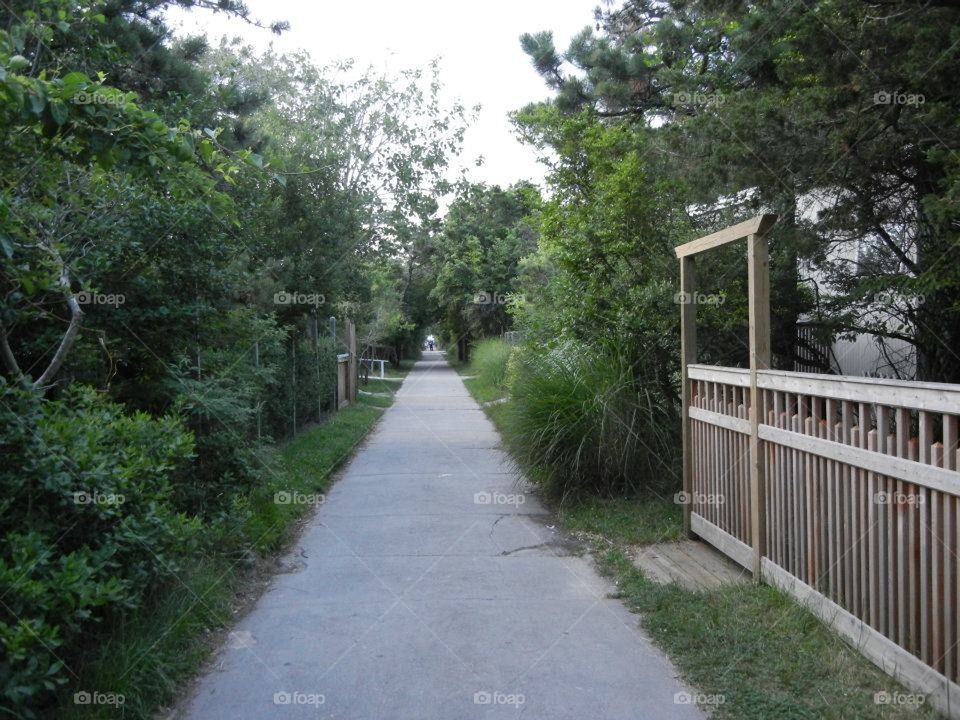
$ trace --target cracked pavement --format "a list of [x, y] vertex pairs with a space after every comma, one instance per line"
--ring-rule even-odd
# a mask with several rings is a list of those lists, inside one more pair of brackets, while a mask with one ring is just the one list
[[197, 684], [178, 716], [198, 720], [306, 717], [369, 720], [380, 718], [429, 719], [524, 717], [551, 719], [597, 717], [615, 719], [703, 718], [669, 661], [638, 628], [638, 619], [607, 594], [612, 590], [574, 543], [550, 525], [550, 515], [514, 471], [492, 425], [440, 353], [434, 352], [417, 364], [365, 444], [346, 467], [255, 607], [236, 624], [208, 673]]

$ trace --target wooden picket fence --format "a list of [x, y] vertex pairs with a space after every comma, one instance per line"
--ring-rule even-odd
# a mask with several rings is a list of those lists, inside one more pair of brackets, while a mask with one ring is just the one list
[[[769, 370], [769, 349], [764, 347], [765, 282], [752, 277], [751, 316], [759, 319], [750, 369], [706, 366], [695, 362], [695, 331], [689, 327], [695, 313], [684, 307], [685, 485], [688, 529], [755, 573], [755, 579], [777, 585], [798, 599], [877, 664], [950, 717], [960, 718], [960, 496], [960, 386]], [[750, 269], [765, 272], [766, 242], [737, 226], [724, 242], [747, 236], [756, 255]], [[686, 290], [692, 293], [692, 267], [685, 268]]]

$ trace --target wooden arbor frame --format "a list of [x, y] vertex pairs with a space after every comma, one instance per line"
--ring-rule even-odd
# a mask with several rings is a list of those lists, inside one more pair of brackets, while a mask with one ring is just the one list
[[[769, 369], [771, 360], [770, 317], [769, 249], [766, 234], [778, 219], [774, 214], [763, 214], [677, 247], [674, 251], [680, 262], [681, 320], [683, 483], [683, 491], [689, 495], [693, 489], [693, 462], [690, 419], [691, 389], [687, 366], [697, 361], [696, 294], [695, 255], [746, 238], [748, 267], [750, 392], [749, 487], [751, 502], [750, 526], [753, 549], [752, 571], [755, 581], [761, 580], [761, 561], [766, 550], [765, 537], [764, 457], [760, 451], [758, 371]], [[692, 503], [684, 504], [684, 530], [689, 535]]]

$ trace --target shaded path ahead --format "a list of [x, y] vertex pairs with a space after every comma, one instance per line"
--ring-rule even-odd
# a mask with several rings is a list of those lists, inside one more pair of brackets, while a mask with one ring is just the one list
[[683, 691], [669, 663], [637, 629], [637, 620], [618, 601], [607, 599], [608, 585], [547, 524], [543, 507], [515, 483], [495, 430], [440, 353], [427, 353], [410, 375], [366, 444], [342, 474], [291, 555], [293, 573], [277, 575], [255, 608], [235, 627], [212, 672], [201, 680], [185, 712], [193, 720], [289, 718], [443, 720], [498, 717], [639, 719], [703, 717], [693, 705], [674, 703], [674, 694]]

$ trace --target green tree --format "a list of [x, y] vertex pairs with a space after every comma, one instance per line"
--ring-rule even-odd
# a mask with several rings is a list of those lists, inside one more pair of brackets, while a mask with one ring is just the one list
[[[907, 340], [918, 348], [921, 377], [957, 382], [956, 348], [960, 342], [957, 263], [956, 152], [960, 141], [953, 79], [958, 69], [959, 9], [944, 3], [824, 1], [812, 3], [731, 3], [630, 1], [599, 16], [600, 32], [584, 31], [561, 57], [547, 32], [523, 37], [523, 46], [557, 95], [557, 106], [567, 112], [588, 108], [599, 117], [656, 130], [660, 148], [672, 157], [664, 172], [682, 178], [701, 203], [753, 187], [747, 209], [769, 207], [781, 216], [773, 245], [774, 341], [780, 364], [792, 364], [796, 316], [810, 308], [810, 293], [800, 288], [798, 264], [810, 259], [824, 270], [832, 292], [816, 310], [826, 327], [836, 332], [863, 331]], [[875, 249], [853, 261], [837, 259], [837, 249], [854, 238], [864, 238]], [[798, 201], [818, 197], [822, 213], [806, 218]], [[876, 300], [893, 295], [907, 300], [891, 303]], [[564, 73], [563, 59], [574, 65], [574, 73]]]
[[[61, 665], [35, 657], [38, 639], [67, 659], [97, 649], [99, 622], [139, 606], [164, 578], [130, 548], [153, 547], [169, 567], [196, 562], [199, 538], [209, 544], [205, 551], [240, 559], [250, 554], [247, 499], [271, 468], [268, 445], [322, 414], [332, 389], [335, 347], [312, 334], [313, 321], [332, 313], [353, 312], [377, 334], [408, 345], [423, 314], [423, 279], [409, 295], [408, 271], [438, 223], [435, 195], [444, 191], [446, 158], [459, 147], [464, 111], [441, 106], [435, 70], [390, 79], [370, 74], [347, 82], [339, 69], [317, 69], [304, 57], [255, 56], [241, 47], [210, 50], [201, 39], [169, 40], [161, 16], [167, 2], [15, 2], [0, 10], [0, 317], [0, 391], [5, 409], [2, 452], [15, 459], [0, 510], [0, 592], [14, 604], [0, 610], [0, 692], [19, 717], [43, 712], [64, 675]], [[78, 460], [93, 490], [132, 489], [139, 501], [106, 510], [67, 507]], [[177, 2], [250, 18], [240, 2]], [[57, 537], [55, 518], [80, 521], [66, 541]], [[282, 292], [308, 296], [306, 303], [288, 302]]]
[[537, 235], [532, 217], [539, 211], [541, 201], [538, 191], [531, 185], [522, 183], [505, 190], [478, 184], [463, 186], [449, 209], [435, 244], [431, 262], [435, 270], [435, 285], [431, 294], [438, 306], [446, 333], [452, 340], [470, 340], [500, 334], [511, 327], [509, 308], [523, 302], [514, 290], [519, 261], [536, 250]]

